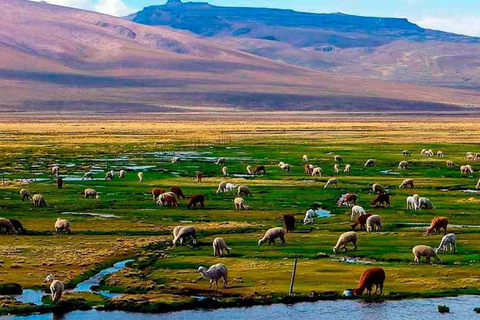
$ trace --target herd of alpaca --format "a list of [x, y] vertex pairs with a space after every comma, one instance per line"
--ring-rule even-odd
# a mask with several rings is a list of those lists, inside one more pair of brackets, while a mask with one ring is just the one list
[[[367, 212], [364, 208], [357, 204], [358, 200], [357, 194], [345, 194], [338, 202], [338, 206], [351, 206], [351, 220], [355, 221], [351, 226], [352, 230], [341, 234], [332, 250], [336, 254], [348, 250], [348, 245], [352, 245], [354, 251], [358, 249], [359, 234], [354, 230], [359, 226], [361, 231], [370, 232], [380, 231], [383, 227], [381, 217]], [[434, 233], [440, 234], [443, 230], [444, 235], [438, 247], [434, 248], [426, 245], [417, 245], [412, 250], [415, 263], [419, 263], [423, 256], [428, 264], [433, 257], [437, 262], [442, 262], [437, 253], [449, 251], [456, 252], [456, 235], [452, 233], [447, 233], [448, 221], [447, 217], [435, 217], [425, 232], [424, 237]], [[373, 286], [382, 294], [385, 277], [385, 271], [381, 268], [370, 268], [362, 274], [357, 287], [353, 290], [355, 295], [360, 295], [366, 290], [367, 294], [371, 294]], [[258, 247], [265, 243], [272, 244], [278, 239], [282, 244], [286, 244], [286, 234], [295, 230], [295, 215], [282, 215], [283, 227], [275, 227], [268, 229], [258, 241]], [[178, 200], [187, 198], [179, 187], [174, 186], [168, 191], [161, 188], [155, 188], [151, 190], [152, 196], [157, 205], [165, 207], [179, 207]], [[226, 181], [221, 181], [218, 186], [216, 194], [235, 191], [234, 206], [236, 210], [250, 210], [243, 197], [254, 196], [249, 187], [244, 185], [238, 186]], [[224, 264], [218, 263], [208, 268], [201, 266], [197, 269], [203, 277], [210, 280], [210, 289], [214, 281], [218, 289], [218, 281], [223, 279], [223, 288], [228, 285], [228, 269]], [[189, 239], [192, 245], [197, 245], [197, 231], [195, 226], [176, 226], [173, 230], [173, 248], [180, 244], [186, 244]], [[375, 197], [370, 203], [372, 207], [382, 206], [386, 208], [390, 207], [390, 196], [386, 187], [374, 182], [371, 187]], [[415, 194], [406, 198], [406, 210], [437, 210], [428, 198]], [[7, 234], [22, 234], [27, 232], [21, 222], [15, 219], [8, 219], [0, 218], [0, 230], [4, 229]], [[64, 284], [50, 275], [44, 280], [51, 283], [50, 287], [53, 303], [59, 302], [64, 291]], [[47, 202], [41, 194], [31, 194], [28, 189], [23, 188], [20, 191], [21, 201], [31, 201], [35, 207], [47, 206]], [[212, 242], [214, 256], [228, 256], [232, 251], [223, 238], [217, 237]], [[304, 172], [314, 177], [322, 177], [322, 168], [308, 163], [309, 157], [305, 154], [302, 159], [304, 163]], [[188, 199], [187, 208], [205, 207], [205, 196], [201, 194], [193, 194]], [[55, 222], [54, 226], [56, 234], [71, 233], [70, 221], [59, 218]], [[57, 185], [59, 189], [63, 188], [64, 182], [60, 175], [60, 166], [52, 166], [51, 175], [56, 178]], [[99, 199], [100, 195], [95, 189], [87, 188], [80, 194], [87, 199]], [[246, 170], [249, 175], [267, 174], [265, 166], [261, 165], [253, 170], [251, 166], [247, 166]], [[401, 189], [415, 189], [414, 179], [407, 178], [397, 187]], [[335, 155], [333, 171], [337, 175], [342, 169], [339, 165], [343, 163], [343, 158], [339, 155]], [[221, 157], [214, 164], [223, 165], [221, 172], [224, 177], [229, 176], [228, 169], [225, 165], [228, 159]], [[338, 187], [339, 179], [335, 175], [326, 182], [324, 188]], [[314, 223], [315, 210], [309, 209], [306, 214], [304, 224]], [[470, 175], [474, 172], [471, 165], [467, 164], [460, 167], [461, 175]], [[292, 166], [284, 162], [279, 162], [277, 167], [286, 172], [290, 172]], [[480, 154], [467, 153], [466, 161], [475, 161], [480, 159]], [[115, 180], [115, 173], [112, 169], [105, 174], [105, 181]], [[408, 170], [409, 162], [403, 159], [398, 166], [398, 170]], [[430, 157], [434, 156], [434, 151], [425, 149], [421, 151], [422, 156]], [[377, 163], [375, 159], [369, 159], [365, 162], [364, 167], [373, 167]], [[83, 175], [82, 180], [93, 180], [94, 172], [88, 172]], [[118, 179], [125, 179], [126, 171], [121, 169], [118, 173]], [[350, 173], [352, 169], [350, 164], [346, 164], [343, 169], [343, 173]], [[181, 163], [180, 157], [171, 158], [172, 165]], [[198, 183], [203, 181], [203, 175], [200, 171], [195, 178]], [[144, 172], [138, 172], [138, 181], [142, 182], [144, 178]], [[405, 149], [402, 153], [404, 157], [410, 157], [411, 153]], [[437, 151], [437, 157], [445, 157], [443, 151]], [[455, 167], [454, 163], [449, 160], [446, 166]], [[480, 189], [480, 178], [476, 185], [476, 189]]]

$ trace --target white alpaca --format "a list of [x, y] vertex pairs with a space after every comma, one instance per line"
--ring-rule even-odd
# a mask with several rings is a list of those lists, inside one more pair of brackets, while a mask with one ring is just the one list
[[437, 253], [437, 255], [439, 251], [449, 251], [456, 252], [456, 237], [454, 233], [449, 233], [443, 237], [438, 247], [438, 248], [435, 249], [435, 253]]
[[46, 283], [51, 282], [50, 286], [51, 294], [51, 298], [53, 302], [53, 303], [57, 303], [61, 298], [65, 289], [64, 285], [61, 281], [57, 280], [55, 280], [53, 275], [51, 274], [45, 278], [44, 283]]
[[352, 207], [351, 214], [351, 220], [357, 219], [355, 218], [357, 217], [363, 215], [367, 214], [366, 213], [363, 207], [359, 206], [360, 205], [356, 205]]
[[143, 172], [138, 172], [137, 177], [138, 175], [139, 182], [142, 182], [143, 180], [144, 175]]
[[223, 288], [227, 288], [226, 287], [228, 283], [228, 268], [224, 265], [220, 263], [213, 265], [207, 270], [205, 267], [201, 266], [198, 268], [198, 272], [200, 272], [204, 278], [208, 279], [210, 280], [209, 287], [210, 288], [211, 288], [214, 281], [216, 284], [217, 290], [218, 288], [218, 280], [223, 279]]

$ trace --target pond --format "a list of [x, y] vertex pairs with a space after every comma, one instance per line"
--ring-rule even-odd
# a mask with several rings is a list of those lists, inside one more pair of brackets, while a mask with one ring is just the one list
[[[111, 267], [104, 269], [90, 278], [78, 284], [75, 288], [71, 290], [67, 290], [67, 292], [93, 292], [91, 287], [99, 285], [100, 281], [108, 275], [115, 273], [125, 268], [127, 264], [134, 261], [132, 258], [127, 260], [121, 261], [116, 263]], [[42, 297], [48, 293], [43, 292], [45, 291], [39, 290], [25, 289], [22, 294], [13, 296], [16, 300], [25, 303], [32, 303], [38, 305], [42, 305]], [[96, 293], [101, 295], [107, 298], [112, 298], [117, 297], [122, 295], [106, 291], [96, 291]]]
[[[9, 316], [4, 319], [27, 320], [95, 320], [99, 319], [120, 320], [126, 319], [133, 320], [148, 320], [152, 319], [167, 320], [222, 320], [226, 319], [247, 320], [271, 320], [273, 316], [278, 319], [300, 319], [304, 320], [325, 319], [387, 319], [391, 320], [418, 319], [426, 320], [433, 319], [478, 319], [480, 316], [474, 313], [473, 309], [480, 306], [480, 296], [462, 296], [458, 297], [427, 299], [420, 299], [393, 301], [388, 301], [380, 303], [368, 303], [351, 300], [323, 301], [312, 303], [301, 303], [293, 305], [278, 304], [269, 306], [259, 306], [248, 308], [220, 309], [216, 310], [194, 310], [161, 314], [143, 314], [118, 311], [108, 312], [94, 310], [88, 311], [76, 311], [64, 315], [38, 314], [27, 316]], [[437, 307], [440, 303], [450, 307], [450, 314], [439, 314]]]

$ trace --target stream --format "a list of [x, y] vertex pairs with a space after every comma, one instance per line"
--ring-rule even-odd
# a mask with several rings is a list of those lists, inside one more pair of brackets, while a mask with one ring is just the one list
[[[62, 315], [46, 314], [37, 314], [26, 316], [8, 316], [4, 319], [27, 320], [95, 320], [99, 319], [120, 320], [126, 319], [133, 320], [148, 320], [152, 319], [169, 320], [222, 320], [226, 319], [245, 320], [271, 320], [273, 316], [278, 319], [312, 320], [317, 319], [386, 319], [390, 320], [419, 319], [423, 320], [438, 319], [479, 319], [480, 315], [476, 314], [473, 309], [480, 306], [480, 296], [461, 296], [457, 297], [426, 299], [414, 299], [394, 301], [388, 301], [380, 303], [369, 303], [352, 300], [322, 301], [311, 303], [301, 303], [293, 305], [276, 304], [269, 306], [258, 306], [247, 308], [241, 308], [210, 310], [193, 310], [161, 314], [145, 314], [116, 311], [109, 312], [96, 310], [86, 311], [76, 311]], [[444, 304], [450, 307], [450, 313], [440, 314], [437, 309], [438, 304]]]
[[[111, 267], [105, 269], [96, 274], [90, 278], [78, 284], [75, 288], [70, 290], [66, 290], [66, 292], [94, 292], [108, 298], [114, 298], [122, 295], [121, 294], [113, 293], [106, 291], [92, 291], [92, 287], [100, 284], [100, 281], [108, 275], [115, 273], [125, 268], [126, 264], [134, 261], [132, 258], [127, 260], [121, 261], [116, 263]], [[17, 300], [26, 303], [32, 303], [36, 305], [41, 305], [43, 296], [48, 294], [41, 290], [24, 289], [22, 294], [12, 296]]]

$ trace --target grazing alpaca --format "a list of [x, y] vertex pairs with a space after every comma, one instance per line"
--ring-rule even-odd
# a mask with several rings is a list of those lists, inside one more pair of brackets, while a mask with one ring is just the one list
[[444, 235], [448, 234], [447, 233], [448, 219], [445, 217], [435, 217], [431, 222], [431, 224], [429, 228], [426, 231], [424, 235], [425, 236], [426, 236], [433, 232], [436, 233], [440, 233], [440, 229], [444, 229]]
[[377, 196], [371, 203], [371, 205], [376, 207], [381, 206], [385, 207], [390, 207], [390, 201], [389, 196], [387, 193], [383, 193], [378, 195]]
[[357, 195], [355, 194], [346, 194], [344, 198], [340, 201], [338, 203], [339, 206], [343, 206], [345, 204], [348, 206], [352, 206], [356, 205], [357, 199]]
[[138, 172], [137, 177], [138, 175], [139, 182], [142, 182], [143, 180], [144, 175], [143, 172]]
[[238, 189], [237, 196], [245, 195], [245, 196], [249, 195], [253, 197], [253, 194], [250, 189], [246, 186], [239, 186]]
[[177, 164], [181, 162], [181, 161], [180, 157], [174, 157], [171, 159], [171, 163], [173, 164]]
[[283, 214], [282, 217], [284, 228], [285, 229], [287, 233], [292, 232], [295, 230], [295, 217], [292, 215], [287, 215]]
[[313, 178], [314, 177], [316, 176], [321, 177], [322, 175], [322, 169], [319, 167], [314, 167], [311, 174]]
[[475, 188], [478, 190], [480, 189], [480, 178], [477, 183]]
[[302, 158], [303, 160], [303, 162], [308, 162], [308, 160], [309, 160], [307, 155], [305, 153]]
[[3, 218], [0, 218], [0, 230], [5, 229], [7, 235], [8, 234], [16, 234], [16, 231], [11, 221], [7, 219]]
[[354, 251], [358, 250], [357, 249], [357, 241], [358, 237], [356, 232], [352, 231], [351, 231], [341, 234], [335, 246], [334, 248], [333, 246], [333, 251], [336, 255], [337, 254], [339, 249], [344, 249], [342, 250], [347, 251], [347, 244], [351, 242], [354, 246]]
[[380, 216], [376, 215], [372, 215], [367, 219], [366, 223], [367, 227], [367, 232], [377, 231], [381, 230], [382, 226], [381, 220]]
[[65, 289], [64, 285], [61, 281], [57, 280], [55, 280], [53, 274], [49, 274], [45, 279], [43, 283], [46, 283], [51, 282], [50, 287], [51, 293], [51, 297], [52, 301], [56, 304], [61, 298]]
[[372, 215], [367, 213], [362, 215], [358, 216], [354, 224], [351, 225], [353, 231], [354, 230], [355, 230], [358, 225], [360, 225], [361, 230], [366, 231], [367, 231], [366, 227], [367, 219]]
[[32, 198], [33, 203], [35, 207], [47, 206], [47, 204], [45, 200], [42, 195], [39, 194], [35, 194]]
[[351, 214], [351, 220], [353, 220], [356, 218], [354, 217], [365, 215], [366, 213], [363, 207], [359, 206], [360, 205], [356, 205], [352, 207]]
[[334, 164], [334, 170], [333, 168], [334, 172], [335, 173], [339, 173], [340, 168], [338, 164]]
[[262, 238], [258, 241], [258, 245], [260, 246], [264, 243], [268, 241], [268, 245], [275, 244], [275, 239], [279, 238], [281, 240], [282, 244], [285, 244], [285, 238], [286, 230], [283, 228], [278, 227], [276, 228], [272, 228], [267, 230], [263, 238]]
[[258, 166], [255, 168], [254, 175], [261, 174], [267, 174], [265, 166], [261, 165], [259, 166]]
[[445, 252], [449, 250], [455, 253], [456, 251], [456, 237], [454, 233], [450, 233], [448, 234], [443, 236], [443, 237], [438, 247], [438, 248], [435, 249], [435, 253], [439, 254], [438, 253], [438, 251], [445, 251]]
[[177, 198], [181, 199], [185, 199], [185, 196], [180, 188], [176, 186], [172, 186], [171, 188], [171, 192], [173, 192], [176, 196]]
[[209, 290], [212, 286], [213, 282], [217, 283], [216, 284], [217, 290], [218, 288], [218, 280], [222, 279], [223, 281], [223, 288], [226, 288], [228, 283], [228, 268], [224, 265], [220, 263], [213, 265], [207, 270], [205, 267], [201, 266], [198, 268], [198, 272], [200, 272], [204, 278], [209, 279], [210, 281], [209, 286]]
[[455, 166], [455, 165], [454, 161], [448, 160], [446, 163], [447, 167], [452, 168], [456, 167]]
[[197, 208], [197, 204], [200, 204], [201, 208], [204, 208], [205, 206], [205, 199], [204, 195], [196, 194], [198, 195], [193, 195], [191, 196], [187, 205], [187, 207], [188, 209], [192, 207], [193, 208]]
[[364, 167], [374, 166], [375, 164], [375, 160], [373, 159], [369, 159], [365, 162]]
[[19, 220], [15, 219], [11, 218], [13, 219], [8, 219], [11, 223], [15, 231], [19, 234], [25, 234], [27, 230], [23, 227], [23, 225]]
[[376, 183], [372, 185], [372, 189], [374, 193], [379, 193], [377, 194], [385, 193], [387, 192], [385, 187], [377, 183]]
[[248, 174], [250, 175], [254, 175], [254, 172], [251, 166], [249, 164], [246, 168]]
[[[188, 238], [192, 238], [192, 244], [195, 245], [197, 244], [196, 229], [196, 228], [192, 226], [184, 227], [177, 226], [174, 230], [174, 235], [173, 246], [175, 247], [177, 243], [183, 244], [186, 239]], [[177, 232], [175, 236], [175, 234], [176, 230]]]
[[92, 172], [86, 172], [83, 176], [81, 180], [87, 180], [85, 179], [92, 180], [93, 178], [94, 173]]
[[220, 157], [220, 159], [219, 157], [215, 163], [217, 165], [224, 165], [226, 162], [226, 158], [224, 157]]
[[164, 189], [160, 188], [154, 188], [154, 190], [153, 188], [151, 192], [153, 199], [153, 200], [157, 200], [160, 195], [166, 192]]
[[314, 170], [314, 166], [311, 164], [305, 164], [304, 167], [304, 172], [308, 174], [312, 174], [313, 170]]
[[124, 179], [125, 177], [126, 171], [122, 169], [122, 170], [119, 171], [119, 179]]
[[407, 150], [403, 150], [402, 154], [404, 155], [402, 156], [411, 156], [411, 152]]
[[93, 198], [98, 199], [99, 197], [99, 195], [97, 191], [93, 189], [89, 188], [88, 188], [84, 190], [82, 194], [83, 194], [85, 198]]
[[234, 205], [236, 210], [249, 210], [252, 208], [245, 203], [244, 199], [240, 197], [236, 197], [234, 200]]
[[414, 183], [413, 179], [405, 179], [399, 186], [399, 188], [403, 188], [404, 189], [409, 188], [413, 189], [414, 187]]
[[19, 192], [22, 198], [22, 201], [28, 200], [32, 200], [33, 201], [32, 197], [29, 191], [30, 190], [25, 189], [21, 189], [20, 192]]
[[436, 261], [441, 263], [442, 262], [440, 258], [437, 255], [435, 251], [432, 247], [424, 245], [416, 245], [412, 250], [413, 255], [414, 253], [414, 262], [418, 264], [419, 263], [422, 256], [426, 257], [426, 263], [430, 263], [431, 257], [435, 258]]
[[168, 193], [163, 193], [159, 196], [157, 201], [157, 205], [161, 206], [172, 207], [178, 207], [178, 203], [174, 193], [170, 193], [172, 192]]
[[330, 178], [326, 183], [324, 187], [324, 189], [331, 187], [334, 185], [336, 186], [334, 187], [338, 187], [338, 179], [336, 178]]
[[217, 255], [220, 257], [223, 255], [230, 254], [231, 252], [231, 248], [228, 247], [225, 242], [222, 238], [216, 237], [218, 238], [215, 238], [212, 244], [214, 252], [214, 256], [218, 256]]
[[57, 218], [56, 222], [55, 223], [55, 229], [58, 235], [60, 235], [62, 231], [66, 232], [66, 233], [70, 234], [71, 232], [70, 224], [68, 220], [60, 218]]
[[105, 179], [106, 181], [110, 181], [113, 180], [114, 176], [114, 172], [112, 169], [110, 172], [109, 170], [106, 174]]
[[385, 279], [385, 271], [381, 268], [375, 267], [365, 270], [358, 281], [358, 285], [356, 289], [354, 289], [354, 294], [359, 297], [363, 292], [366, 288], [367, 295], [371, 295], [372, 289], [375, 284], [376, 289], [375, 292], [376, 295], [379, 287], [381, 296], [383, 292], [383, 286]]
[[347, 164], [344, 169], [344, 173], [350, 173], [351, 171], [351, 165], [349, 164]]
[[334, 161], [339, 162], [343, 162], [343, 158], [339, 155], [335, 155], [334, 157]]
[[400, 170], [404, 170], [408, 169], [408, 162], [406, 161], [401, 161], [398, 166], [399, 171]]

